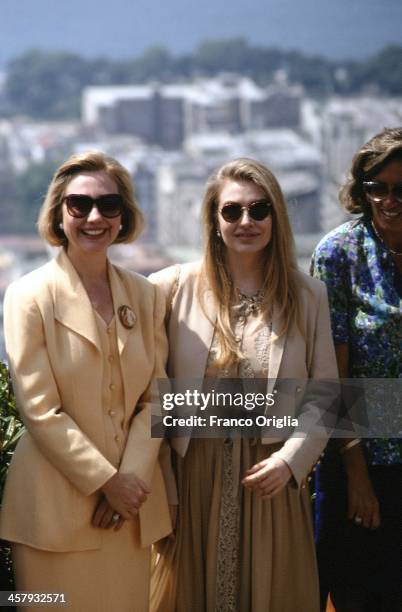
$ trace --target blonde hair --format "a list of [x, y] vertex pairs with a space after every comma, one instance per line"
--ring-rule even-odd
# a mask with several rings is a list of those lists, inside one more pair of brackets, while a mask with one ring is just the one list
[[371, 209], [370, 205], [367, 201], [363, 188], [363, 181], [371, 179], [381, 171], [385, 165], [394, 159], [402, 159], [402, 127], [396, 128], [387, 128], [372, 138], [365, 144], [360, 149], [354, 157], [352, 163], [346, 182], [341, 189], [339, 194], [340, 200], [346, 210], [351, 213], [363, 213], [366, 217], [371, 217]]
[[90, 151], [79, 154], [72, 155], [57, 169], [50, 184], [44, 201], [39, 213], [38, 222], [38, 229], [41, 236], [49, 243], [56, 246], [67, 246], [66, 236], [60, 226], [62, 215], [61, 207], [66, 188], [73, 177], [85, 172], [105, 172], [116, 184], [123, 201], [123, 208], [121, 217], [122, 227], [114, 243], [131, 242], [140, 234], [143, 226], [143, 216], [138, 205], [130, 175], [126, 169], [116, 160], [98, 151]]
[[264, 258], [264, 302], [265, 312], [274, 303], [279, 306], [279, 311], [282, 322], [282, 327], [280, 333], [284, 333], [293, 322], [300, 324], [298, 279], [293, 237], [282, 191], [276, 179], [270, 170], [260, 163], [252, 159], [240, 158], [225, 164], [209, 179], [203, 202], [203, 219], [205, 234], [205, 249], [203, 263], [203, 281], [199, 288], [201, 303], [206, 286], [211, 289], [217, 305], [216, 333], [218, 345], [218, 364], [226, 366], [238, 362], [242, 357], [232, 329], [231, 320], [231, 306], [234, 296], [234, 289], [225, 259], [226, 247], [221, 237], [217, 235], [218, 224], [217, 213], [220, 193], [225, 181], [233, 181], [252, 182], [263, 190], [267, 198], [272, 204], [272, 237], [265, 249]]

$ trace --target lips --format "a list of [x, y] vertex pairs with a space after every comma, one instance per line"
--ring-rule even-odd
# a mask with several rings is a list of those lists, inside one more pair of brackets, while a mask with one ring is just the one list
[[107, 231], [106, 228], [101, 228], [97, 229], [81, 229], [81, 233], [89, 237], [97, 237], [101, 236]]
[[396, 218], [400, 216], [402, 211], [394, 211], [380, 210], [381, 214], [387, 218], [392, 219]]
[[235, 237], [240, 238], [251, 238], [259, 236], [259, 234], [257, 233], [249, 233], [244, 232], [240, 233], [236, 233], [235, 236]]

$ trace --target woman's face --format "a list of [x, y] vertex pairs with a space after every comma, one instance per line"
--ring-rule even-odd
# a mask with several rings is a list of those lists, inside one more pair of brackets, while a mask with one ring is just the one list
[[[65, 201], [62, 203], [62, 218], [63, 230], [68, 242], [68, 252], [80, 256], [85, 256], [98, 253], [106, 253], [107, 248], [113, 243], [119, 234], [121, 221], [121, 214], [113, 218], [102, 216], [95, 204], [86, 216], [79, 218], [70, 215]], [[105, 171], [80, 173], [72, 179], [66, 189], [64, 196], [73, 195], [87, 195], [94, 199], [107, 194], [118, 194], [118, 189], [114, 180]]]
[[402, 237], [402, 204], [397, 201], [391, 192], [392, 188], [396, 185], [402, 183], [402, 159], [396, 159], [391, 161], [376, 175], [370, 180], [383, 183], [388, 187], [388, 195], [379, 202], [373, 202], [368, 196], [368, 200], [371, 206], [373, 220], [376, 227], [385, 240], [389, 237], [396, 237], [397, 234]]
[[[272, 232], [272, 211], [263, 220], [256, 220], [251, 217], [247, 208], [251, 204], [264, 202], [270, 204], [266, 194], [262, 188], [250, 181], [244, 181], [226, 180], [221, 190], [218, 201], [217, 222], [222, 239], [230, 254], [243, 255], [249, 255], [251, 254], [260, 255], [271, 240]], [[241, 216], [238, 220], [231, 222], [226, 221], [223, 217], [221, 212], [224, 207], [231, 204], [237, 204], [243, 207]]]

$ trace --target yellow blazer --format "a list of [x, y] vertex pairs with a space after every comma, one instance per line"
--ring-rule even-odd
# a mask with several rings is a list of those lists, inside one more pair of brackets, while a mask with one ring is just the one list
[[[306, 379], [337, 379], [338, 375], [335, 353], [331, 333], [327, 296], [325, 284], [300, 272], [300, 281], [304, 337], [296, 325], [292, 325], [285, 334], [280, 334], [281, 325], [278, 305], [273, 305], [272, 330], [269, 363], [269, 378], [266, 391], [272, 393], [276, 379], [294, 379], [293, 396], [286, 394], [286, 405], [275, 404], [275, 411], [292, 417], [296, 415], [298, 408], [303, 405], [302, 421], [307, 428], [318, 420], [320, 406], [310, 399], [306, 399], [304, 392]], [[150, 281], [162, 288], [167, 301], [167, 321], [169, 344], [168, 375], [173, 378], [203, 378], [213, 337], [216, 318], [216, 306], [210, 289], [204, 293], [203, 308], [198, 298], [201, 268], [199, 262], [166, 268], [150, 276]], [[306, 477], [325, 447], [329, 435], [322, 429], [319, 435], [306, 436], [296, 433], [288, 438], [274, 455], [284, 460], [289, 466], [299, 486], [303, 485]], [[190, 440], [186, 437], [172, 439], [172, 445], [182, 457], [186, 452]], [[263, 444], [277, 443], [281, 438], [262, 438]], [[335, 387], [328, 386], [329, 397], [321, 399], [327, 402], [336, 391]]]
[[163, 323], [164, 311], [163, 299], [151, 284], [142, 277], [108, 264], [115, 313], [121, 305], [129, 305], [138, 319], [132, 329], [124, 328], [116, 314], [117, 337], [125, 400], [124, 430], [127, 435], [125, 449], [117, 466], [108, 458], [102, 404], [102, 367], [103, 359], [94, 311], [80, 279], [65, 252], [61, 250], [57, 258], [15, 282], [7, 289], [4, 305], [5, 340], [17, 403], [27, 429], [17, 446], [10, 468], [3, 497], [0, 521], [0, 538], [51, 551], [75, 551], [96, 549], [101, 546], [103, 531], [89, 525], [99, 496], [96, 491], [118, 470], [125, 473], [134, 472], [150, 486], [152, 492], [139, 512], [141, 545], [146, 546], [170, 533], [171, 528], [164, 484], [157, 459], [161, 440], [150, 439], [151, 379], [163, 376], [167, 345]]

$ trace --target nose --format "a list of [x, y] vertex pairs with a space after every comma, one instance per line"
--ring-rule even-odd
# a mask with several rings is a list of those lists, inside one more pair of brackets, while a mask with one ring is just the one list
[[251, 217], [250, 217], [248, 208], [247, 207], [243, 207], [241, 210], [241, 216], [239, 220], [239, 223], [242, 225], [246, 225], [251, 223], [252, 221]]
[[99, 211], [96, 204], [94, 203], [87, 217], [87, 221], [94, 222], [92, 221], [97, 221], [102, 218], [102, 216]]
[[398, 204], [397, 200], [396, 200], [394, 195], [392, 191], [390, 190], [385, 198], [381, 201], [382, 206], [389, 207], [394, 207], [395, 204]]

